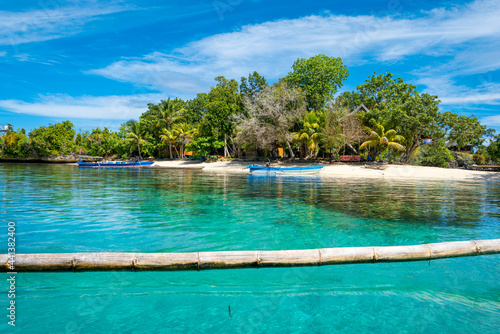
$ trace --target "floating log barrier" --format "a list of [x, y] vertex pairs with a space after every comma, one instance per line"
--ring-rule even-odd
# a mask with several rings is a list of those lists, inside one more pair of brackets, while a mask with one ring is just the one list
[[447, 258], [496, 254], [500, 254], [500, 239], [463, 241], [404, 246], [327, 248], [319, 249], [264, 251], [231, 251], [180, 253], [71, 253], [15, 254], [15, 267], [12, 271], [8, 265], [9, 255], [4, 254], [0, 255], [0, 272], [11, 272], [88, 271], [112, 271], [117, 270], [140, 271], [171, 271], [242, 268], [251, 267], [288, 267], [387, 262], [420, 261], [426, 261]]

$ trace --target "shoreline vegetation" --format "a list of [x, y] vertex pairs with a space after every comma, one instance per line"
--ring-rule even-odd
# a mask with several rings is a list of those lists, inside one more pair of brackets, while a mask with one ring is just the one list
[[216, 85], [210, 88], [209, 93], [199, 93], [193, 100], [171, 99], [149, 104], [138, 120], [130, 120], [122, 124], [118, 132], [97, 128], [90, 131], [75, 131], [75, 126], [69, 121], [39, 127], [29, 132], [9, 126], [0, 132], [0, 161], [25, 161], [60, 162], [77, 160], [77, 155], [102, 156], [109, 160], [119, 160], [135, 158], [174, 159], [184, 160], [188, 157], [205, 157], [210, 161], [218, 158], [251, 160], [255, 158], [291, 161], [345, 161], [341, 157], [356, 157], [355, 161], [380, 162], [418, 166], [470, 169], [474, 165], [500, 165], [500, 135], [483, 125], [476, 116], [461, 116], [453, 112], [440, 110], [438, 96], [418, 92], [417, 87], [407, 83], [389, 73], [372, 75], [354, 90], [335, 95], [347, 79], [349, 72], [340, 58], [317, 55], [310, 58], [297, 59], [292, 66], [292, 71], [274, 83], [268, 83], [264, 76], [254, 72], [238, 81], [220, 76], [215, 78]]

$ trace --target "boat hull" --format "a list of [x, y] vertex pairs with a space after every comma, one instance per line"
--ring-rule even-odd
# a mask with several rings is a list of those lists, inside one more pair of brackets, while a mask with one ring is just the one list
[[86, 168], [139, 168], [151, 166], [154, 162], [155, 161], [141, 161], [137, 162], [113, 162], [103, 163], [97, 162], [93, 163], [83, 162], [79, 162], [77, 163], [79, 167]]
[[312, 175], [319, 174], [323, 170], [324, 166], [297, 167], [268, 167], [252, 166], [248, 166], [250, 174], [255, 175]]

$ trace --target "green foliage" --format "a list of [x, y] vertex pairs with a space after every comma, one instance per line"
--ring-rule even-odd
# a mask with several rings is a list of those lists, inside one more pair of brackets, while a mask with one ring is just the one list
[[285, 81], [297, 87], [301, 87], [306, 93], [308, 108], [314, 110], [320, 110], [324, 108], [328, 102], [347, 79], [349, 73], [346, 67], [340, 58], [329, 57], [321, 54], [308, 59], [302, 58], [295, 61], [292, 67], [293, 71], [286, 76]]
[[90, 134], [88, 131], [77, 134], [75, 141], [77, 147], [82, 148], [82, 153], [94, 156], [101, 156], [108, 157], [116, 153], [116, 147], [120, 139], [119, 135], [109, 130], [105, 127], [102, 131], [100, 128], [93, 129]]
[[472, 154], [465, 153], [461, 152], [451, 152], [452, 156], [453, 156], [455, 161], [455, 165], [459, 167], [464, 167], [466, 168], [475, 163]]
[[492, 139], [490, 144], [487, 148], [486, 151], [491, 158], [493, 160], [497, 162], [497, 163], [500, 162], [500, 135], [497, 135]]
[[16, 131], [8, 131], [4, 136], [0, 137], [0, 157], [7, 158], [24, 157], [28, 157], [31, 152], [30, 140], [26, 134], [24, 129], [19, 129]]
[[219, 83], [209, 91], [207, 98], [206, 111], [200, 123], [200, 128], [199, 135], [212, 142], [211, 148], [215, 149], [219, 146], [218, 143], [222, 141], [227, 137], [233, 137], [234, 125], [232, 120], [234, 115], [242, 113], [241, 104], [241, 98], [239, 93], [237, 81], [233, 79], [229, 80], [221, 76], [214, 79]]
[[196, 137], [186, 144], [186, 149], [189, 151], [195, 151], [197, 156], [206, 156], [210, 154], [214, 149], [220, 148], [224, 146], [224, 141], [218, 141], [212, 139], [214, 138], [200, 137]]
[[473, 156], [474, 162], [478, 165], [485, 165], [487, 162], [485, 157], [481, 154], [474, 154]]
[[259, 72], [254, 71], [253, 73], [249, 75], [248, 79], [244, 77], [241, 78], [240, 91], [241, 95], [251, 98], [268, 86], [265, 78], [258, 73]]
[[385, 131], [385, 128], [380, 124], [374, 122], [374, 129], [366, 128], [365, 131], [369, 135], [359, 148], [361, 150], [374, 150], [373, 157], [380, 155], [380, 159], [382, 159], [382, 153], [386, 150], [391, 150], [394, 152], [405, 152], [405, 147], [399, 143], [404, 142], [405, 138], [402, 136], [397, 134], [397, 132], [393, 129]]
[[73, 129], [73, 124], [69, 121], [63, 121], [62, 123], [58, 123], [54, 125], [50, 125], [47, 127], [43, 126], [33, 130], [29, 134], [33, 151], [36, 156], [44, 157], [50, 155], [60, 155], [58, 154], [66, 155], [72, 153], [75, 145], [74, 136], [75, 138], [75, 132]]
[[447, 134], [447, 137], [450, 142], [456, 142], [458, 148], [462, 148], [469, 144], [473, 144], [474, 146], [478, 146], [482, 144], [482, 137], [487, 134], [487, 130], [486, 126], [481, 125], [478, 118], [474, 116], [470, 117], [466, 116], [458, 116], [457, 114], [449, 112], [445, 112], [439, 115], [438, 120], [442, 130]]
[[300, 130], [294, 134], [294, 141], [302, 145], [303, 145], [306, 154], [306, 158], [316, 157], [318, 153], [319, 149], [319, 143], [321, 139], [322, 131], [325, 121], [325, 113], [320, 111], [316, 112], [314, 111], [310, 111], [305, 114], [304, 115], [303, 119], [300, 123]]
[[362, 84], [357, 86], [357, 91], [343, 93], [339, 98], [353, 110], [363, 103], [371, 112], [361, 114], [367, 124], [372, 118], [377, 122], [395, 130], [405, 138], [404, 144], [406, 152], [406, 162], [408, 161], [416, 149], [423, 144], [422, 139], [427, 138], [441, 139], [444, 135], [437, 121], [440, 100], [435, 95], [421, 94], [416, 90], [416, 86], [406, 83], [400, 78], [394, 78], [390, 72], [382, 75], [373, 75]]
[[200, 123], [207, 110], [208, 98], [208, 94], [204, 93], [199, 93], [194, 99], [187, 101], [187, 105], [184, 114], [185, 121], [191, 124], [195, 125]]
[[436, 141], [432, 144], [428, 144], [420, 147], [417, 154], [416, 160], [416, 164], [424, 166], [431, 166], [436, 167], [447, 168], [454, 159], [453, 155], [448, 149], [446, 145], [445, 141], [439, 140], [441, 141]]
[[139, 158], [143, 159], [142, 158], [141, 151], [141, 144], [147, 143], [144, 139], [145, 134], [146, 130], [144, 126], [141, 123], [134, 120], [128, 120], [130, 121], [126, 122], [125, 126], [128, 131], [128, 135], [125, 139], [133, 144], [131, 147], [131, 152], [137, 146]]

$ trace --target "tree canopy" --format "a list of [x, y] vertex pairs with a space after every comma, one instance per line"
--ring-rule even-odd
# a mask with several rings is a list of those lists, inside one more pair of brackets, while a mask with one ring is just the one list
[[288, 74], [284, 79], [290, 84], [301, 88], [305, 91], [308, 109], [315, 110], [319, 110], [323, 109], [328, 101], [332, 99], [334, 95], [347, 79], [349, 73], [346, 67], [340, 58], [329, 57], [321, 54], [307, 59], [303, 58], [297, 59], [292, 66], [293, 71]]
[[343, 93], [339, 98], [352, 109], [364, 104], [369, 110], [369, 114], [362, 111], [361, 115], [367, 125], [372, 118], [376, 123], [395, 130], [406, 139], [402, 142], [406, 152], [406, 161], [408, 161], [416, 149], [423, 144], [423, 138], [436, 138], [442, 136], [437, 119], [439, 114], [439, 101], [437, 96], [426, 94], [421, 94], [417, 91], [416, 86], [406, 83], [400, 78], [394, 78], [391, 73], [370, 76], [363, 84], [357, 86], [357, 91]]

